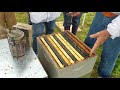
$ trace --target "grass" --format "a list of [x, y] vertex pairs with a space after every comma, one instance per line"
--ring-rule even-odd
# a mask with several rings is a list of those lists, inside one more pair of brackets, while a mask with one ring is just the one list
[[[77, 35], [76, 35], [80, 40], [84, 41], [87, 34], [90, 26], [94, 17], [95, 13], [96, 12], [88, 12], [86, 18], [85, 22], [83, 27], [82, 28], [82, 23], [83, 17], [81, 17], [81, 22], [79, 27], [80, 27], [82, 31], [77, 33]], [[115, 67], [112, 73], [111, 77], [114, 78], [120, 78], [120, 54], [116, 62]], [[27, 23], [28, 19], [27, 14], [26, 12], [16, 12], [16, 16], [17, 22], [26, 23]], [[101, 47], [99, 48], [98, 49], [96, 53], [98, 54], [98, 57], [96, 62], [91, 76], [92, 76], [92, 78], [98, 77], [97, 76], [97, 68], [99, 64], [100, 60], [100, 57], [102, 49], [100, 49], [103, 47]], [[63, 14], [61, 14], [61, 16], [56, 20], [59, 21], [63, 21]], [[55, 31], [55, 32], [59, 32], [60, 31], [56, 26]]]

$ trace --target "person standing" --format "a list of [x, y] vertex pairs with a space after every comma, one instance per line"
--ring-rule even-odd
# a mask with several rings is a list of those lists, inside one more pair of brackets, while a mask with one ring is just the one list
[[120, 13], [116, 12], [96, 12], [96, 14], [93, 21], [91, 25], [87, 36], [84, 42], [85, 42], [85, 44], [89, 46], [91, 49], [92, 47], [90, 54], [94, 52], [102, 43], [103, 45], [102, 50], [101, 59], [100, 63], [98, 67], [98, 77], [107, 78], [109, 78], [110, 77], [116, 61], [120, 51], [120, 31], [119, 27], [120, 21], [119, 22], [120, 18], [120, 15], [119, 18], [117, 18]]
[[82, 15], [82, 13], [78, 12], [63, 12], [64, 17], [64, 21], [63, 26], [64, 26], [64, 30], [70, 30], [71, 24], [72, 26], [72, 32], [75, 36], [76, 34], [76, 33], [80, 24], [80, 19]]
[[37, 42], [36, 38], [39, 36], [41, 36], [44, 32], [45, 29], [45, 34], [50, 34], [54, 32], [56, 18], [58, 18], [60, 16], [61, 12], [29, 12], [30, 14], [30, 20], [32, 23], [32, 27], [33, 33], [32, 38], [33, 36], [33, 44], [32, 44], [34, 52], [37, 54], [38, 54], [37, 49]]

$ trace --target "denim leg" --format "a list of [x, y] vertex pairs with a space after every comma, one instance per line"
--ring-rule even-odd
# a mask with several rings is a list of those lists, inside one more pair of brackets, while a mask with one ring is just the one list
[[[92, 48], [96, 40], [94, 37], [93, 39], [89, 37], [90, 35], [98, 32], [103, 29], [105, 28], [102, 26], [103, 18], [104, 16], [99, 13], [96, 12], [96, 14], [93, 20], [89, 30], [88, 33], [88, 34], [84, 42], [84, 43], [90, 47], [91, 48]], [[99, 23], [98, 24], [98, 22], [99, 22]]]
[[72, 20], [72, 25], [75, 26], [79, 26], [80, 22], [80, 19], [82, 15], [82, 13], [80, 13], [80, 16], [73, 17]]
[[106, 40], [108, 41], [103, 44], [103, 49], [101, 57], [101, 61], [98, 68], [98, 75], [102, 77], [110, 77], [111, 74], [114, 67], [120, 51], [120, 37], [118, 38]]
[[78, 26], [72, 26], [72, 32], [75, 36], [76, 35], [78, 28]]
[[80, 13], [80, 16], [73, 17], [72, 20], [72, 32], [75, 36], [76, 34], [76, 33], [80, 24], [80, 19], [82, 15], [82, 13]]
[[39, 24], [32, 23], [32, 28], [33, 32], [32, 36], [33, 40], [32, 46], [35, 53], [36, 55], [37, 53], [37, 41], [36, 37], [41, 36], [43, 34], [44, 28], [44, 23], [37, 23]]
[[[120, 50], [120, 38], [112, 39], [111, 38], [109, 39], [103, 44], [103, 48], [101, 56], [101, 60], [99, 65], [98, 68], [98, 75], [102, 77], [110, 77], [110, 75], [113, 69], [117, 58]], [[97, 39], [93, 39], [89, 37], [89, 35], [96, 33], [107, 28], [107, 26], [115, 17], [116, 19], [116, 16], [111, 18], [105, 17], [101, 12], [97, 12], [95, 17], [93, 21], [87, 36], [85, 40], [85, 44], [86, 44], [91, 48], [92, 48], [96, 40]]]
[[45, 22], [46, 34], [50, 34], [54, 32], [55, 24], [56, 20], [52, 20], [54, 21], [46, 22]]
[[72, 17], [67, 15], [67, 13], [70, 13], [68, 12], [63, 12], [64, 19], [63, 26], [64, 26], [64, 30], [70, 30], [70, 27], [72, 23]]
[[91, 48], [92, 48], [96, 40], [95, 38], [90, 38], [89, 36], [92, 34], [94, 34], [98, 32], [107, 28], [107, 25], [116, 17], [110, 18], [108, 18], [104, 16], [101, 12], [96, 12], [96, 14], [94, 18], [92, 23], [88, 32], [88, 34], [84, 42], [84, 43], [90, 47]]

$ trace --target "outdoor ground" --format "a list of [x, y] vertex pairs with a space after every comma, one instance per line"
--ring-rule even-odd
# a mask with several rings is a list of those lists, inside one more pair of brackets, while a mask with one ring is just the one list
[[[80, 27], [82, 31], [77, 33], [77, 35], [76, 35], [80, 40], [84, 41], [85, 38], [87, 34], [92, 21], [95, 14], [95, 12], [91, 12], [87, 13], [86, 19], [83, 27], [82, 28], [82, 23], [83, 17], [81, 18], [81, 22], [79, 27]], [[18, 22], [25, 23], [29, 22], [28, 21], [27, 13], [25, 12], [16, 12], [17, 23]], [[119, 56], [116, 63], [115, 67], [112, 73], [112, 76], [110, 77], [115, 78], [120, 78], [120, 54]], [[97, 77], [97, 68], [99, 64], [100, 60], [101, 50], [102, 52], [101, 48], [103, 47], [100, 47], [97, 51], [96, 53], [98, 54], [98, 57], [95, 65], [91, 76], [93, 78]], [[61, 16], [56, 20], [59, 21], [63, 21], [63, 16], [61, 13]], [[60, 31], [56, 26], [55, 31], [55, 32], [59, 32]]]

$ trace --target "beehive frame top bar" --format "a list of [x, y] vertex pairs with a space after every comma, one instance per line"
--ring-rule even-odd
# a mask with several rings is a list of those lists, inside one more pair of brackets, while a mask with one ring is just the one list
[[[86, 60], [86, 58], [87, 58], [91, 57], [89, 56], [90, 48], [88, 47], [81, 41], [78, 38], [68, 31], [66, 31], [59, 33], [55, 33], [47, 35], [41, 36], [39, 38], [40, 42], [42, 42], [42, 43], [49, 53], [54, 59], [54, 60], [60, 68], [63, 68], [67, 66], [65, 65], [69, 66], [73, 64], [81, 61]], [[92, 57], [96, 56], [95, 55], [94, 52], [91, 56]]]

